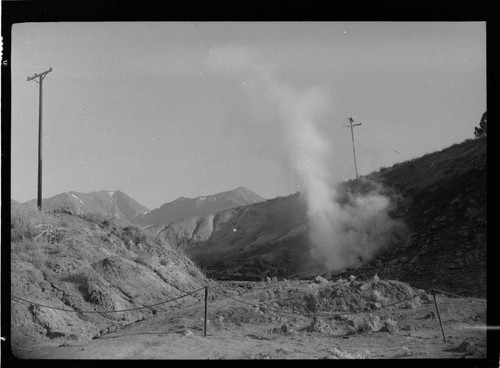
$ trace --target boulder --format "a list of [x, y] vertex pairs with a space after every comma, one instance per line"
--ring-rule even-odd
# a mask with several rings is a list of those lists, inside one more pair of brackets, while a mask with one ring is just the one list
[[329, 281], [321, 276], [319, 276], [319, 275], [315, 277], [314, 280], [317, 284], [328, 284], [329, 282]]

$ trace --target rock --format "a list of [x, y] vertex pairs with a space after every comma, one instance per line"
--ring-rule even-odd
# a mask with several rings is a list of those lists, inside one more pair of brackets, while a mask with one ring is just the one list
[[388, 332], [391, 334], [393, 334], [397, 332], [398, 331], [397, 322], [394, 320], [390, 318], [388, 318], [384, 321], [384, 325], [381, 330], [382, 331]]
[[388, 263], [390, 266], [394, 266], [399, 263], [399, 259], [398, 258], [396, 258], [392, 260]]
[[434, 319], [435, 317], [434, 311], [433, 313], [432, 311], [428, 313], [422, 318], [425, 319]]
[[370, 296], [371, 300], [375, 302], [380, 302], [380, 301], [382, 297], [379, 291], [378, 290], [374, 290]]
[[402, 326], [401, 330], [408, 331], [414, 331], [416, 330], [414, 326], [412, 325], [407, 325], [403, 327]]
[[288, 354], [293, 352], [293, 350], [285, 347], [281, 347], [283, 348], [278, 348], [276, 351], [280, 353]]
[[478, 349], [477, 348], [474, 344], [467, 341], [465, 341], [461, 343], [456, 349], [457, 352], [473, 353], [477, 352]]
[[404, 346], [402, 349], [402, 352], [398, 355], [401, 356], [410, 356], [412, 355], [408, 347]]
[[320, 319], [316, 318], [314, 318], [314, 320], [312, 324], [309, 328], [309, 330], [323, 334], [330, 334], [333, 332], [331, 328], [327, 323]]
[[380, 279], [379, 278], [377, 274], [376, 273], [373, 277], [373, 281], [374, 283], [378, 283]]
[[288, 324], [283, 324], [280, 329], [281, 329], [281, 332], [285, 334], [289, 334], [293, 335], [297, 333], [296, 332], [292, 325]]
[[320, 277], [319, 275], [315, 277], [314, 280], [317, 284], [327, 284], [329, 283], [328, 280], [327, 280], [321, 276]]

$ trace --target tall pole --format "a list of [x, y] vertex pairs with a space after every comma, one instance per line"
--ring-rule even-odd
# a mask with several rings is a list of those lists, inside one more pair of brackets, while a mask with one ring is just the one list
[[204, 337], [208, 336], [207, 335], [207, 312], [208, 294], [208, 288], [209, 287], [205, 286], [205, 302], [204, 319]]
[[350, 127], [351, 131], [352, 142], [353, 150], [354, 163], [356, 176], [356, 179], [358, 179], [358, 174], [356, 158], [355, 145], [354, 140], [353, 127], [356, 126], [362, 125], [361, 123], [353, 124], [354, 122], [352, 117], [349, 117], [348, 119], [350, 123], [348, 126], [344, 126], [346, 127]]
[[[39, 85], [39, 118], [38, 141], [38, 175], [37, 198], [37, 206], [39, 210], [42, 210], [42, 134], [43, 98], [43, 80], [48, 73], [52, 71], [52, 68], [50, 68], [46, 71], [27, 78], [27, 81], [35, 80]], [[35, 79], [38, 78], [38, 81]]]
[[446, 343], [446, 338], [442, 322], [438, 305], [435, 294], [435, 290], [433, 289], [431, 289], [435, 305], [439, 321], [441, 329], [444, 342]]

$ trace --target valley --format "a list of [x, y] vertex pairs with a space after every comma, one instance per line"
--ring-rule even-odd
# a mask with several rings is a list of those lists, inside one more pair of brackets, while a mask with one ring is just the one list
[[[301, 193], [265, 200], [239, 188], [222, 196], [232, 200], [213, 214], [200, 210], [206, 199], [187, 199], [198, 214], [180, 208], [183, 217], [172, 220], [156, 218], [151, 224], [134, 223], [134, 219], [145, 219], [150, 212], [131, 198], [125, 202], [136, 208], [135, 212], [107, 201], [117, 194], [103, 190], [100, 211], [83, 211], [91, 205], [54, 207], [41, 212], [28, 203], [11, 203], [11, 347], [14, 358], [29, 359], [409, 359], [446, 358], [486, 359], [490, 333], [487, 329], [486, 302], [487, 290], [486, 247], [486, 141], [478, 138], [338, 185], [336, 201], [346, 207], [355, 198], [377, 190], [393, 202], [389, 216], [405, 226], [396, 227], [386, 245], [358, 266], [333, 273], [311, 255], [307, 209]], [[96, 195], [71, 192], [63, 198], [88, 198], [95, 201]], [[207, 308], [207, 333], [205, 337], [204, 294], [205, 287], [208, 291]], [[242, 194], [250, 202], [239, 206], [235, 194]], [[118, 208], [129, 216], [112, 217]], [[436, 289], [439, 317], [432, 294], [432, 289]], [[439, 323], [443, 324], [445, 342]]]

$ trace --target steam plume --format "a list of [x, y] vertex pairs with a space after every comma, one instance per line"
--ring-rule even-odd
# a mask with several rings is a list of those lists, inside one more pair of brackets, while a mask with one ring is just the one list
[[381, 249], [400, 239], [405, 229], [404, 225], [389, 216], [389, 212], [393, 207], [390, 196], [381, 194], [379, 184], [365, 182], [371, 188], [363, 193], [341, 192], [332, 184], [335, 179], [328, 163], [332, 155], [331, 145], [324, 137], [317, 124], [318, 118], [329, 109], [329, 99], [325, 92], [314, 87], [304, 91], [299, 91], [275, 78], [274, 67], [258, 59], [249, 49], [235, 46], [226, 46], [210, 50], [209, 65], [213, 68], [245, 78], [251, 82], [249, 88], [264, 88], [274, 99], [286, 136], [286, 147], [291, 165], [300, 178], [303, 190], [302, 194], [307, 204], [312, 257], [324, 265], [328, 270], [335, 271], [356, 267], [370, 259]]

